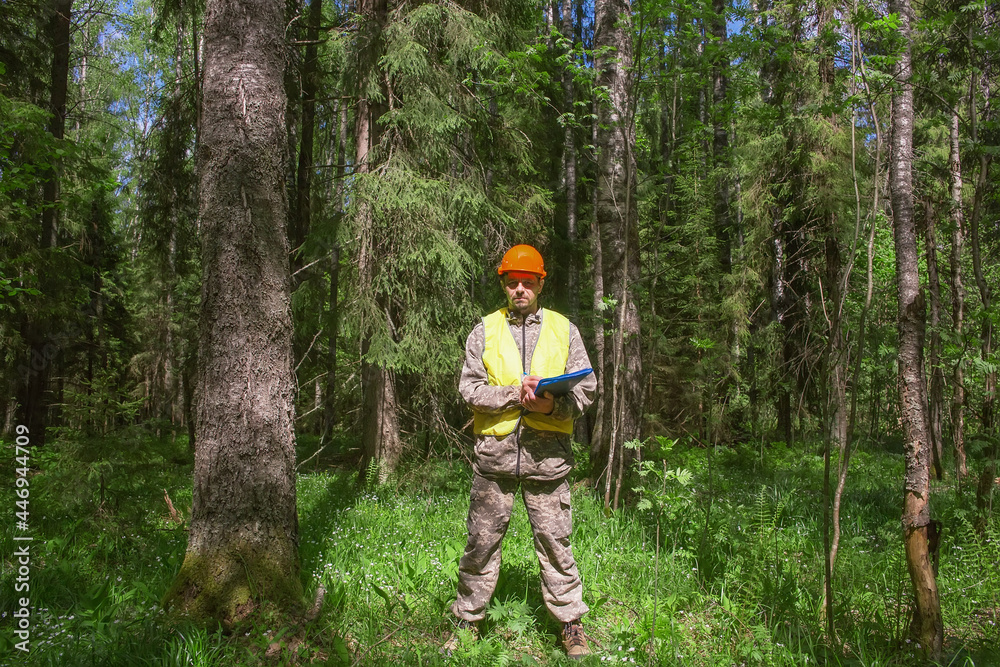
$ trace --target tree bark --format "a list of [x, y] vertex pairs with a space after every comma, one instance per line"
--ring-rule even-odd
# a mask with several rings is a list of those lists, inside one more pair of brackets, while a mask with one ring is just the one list
[[301, 595], [297, 542], [294, 418], [287, 222], [286, 153], [283, 10], [281, 0], [209, 1], [206, 14], [203, 121], [199, 159], [199, 216], [201, 220], [203, 273], [197, 401], [197, 442], [190, 535], [185, 559], [166, 601], [182, 614], [231, 623], [254, 611], [262, 600], [284, 605], [297, 603]]
[[[955, 341], [961, 341], [963, 336], [965, 291], [963, 285], [961, 261], [964, 241], [964, 216], [962, 206], [962, 177], [960, 157], [959, 116], [954, 112], [951, 119], [949, 164], [950, 176], [952, 233], [950, 262], [951, 270], [952, 323]], [[951, 423], [956, 476], [960, 479], [968, 476], [968, 470], [964, 445], [964, 411], [965, 405], [963, 367], [961, 358], [954, 366], [952, 378]]]
[[622, 471], [631, 462], [623, 446], [640, 436], [643, 393], [640, 327], [636, 290], [640, 276], [635, 171], [635, 124], [633, 112], [631, 70], [632, 66], [631, 9], [629, 0], [598, 0], [595, 6], [595, 48], [602, 54], [594, 61], [597, 72], [596, 86], [606, 90], [607, 100], [598, 105], [598, 162], [596, 220], [600, 233], [604, 295], [614, 300], [612, 347], [606, 351], [604, 364], [605, 418], [601, 456], [594, 463], [607, 466], [594, 477], [605, 475], [605, 506], [617, 506], [620, 484], [611, 502], [611, 479], [620, 480]]
[[888, 10], [899, 15], [900, 31], [904, 45], [897, 71], [898, 88], [893, 95], [892, 128], [891, 198], [894, 228], [898, 306], [898, 373], [899, 413], [903, 429], [905, 449], [904, 509], [902, 520], [905, 552], [915, 604], [911, 629], [924, 654], [932, 660], [940, 659], [943, 639], [943, 624], [929, 541], [931, 528], [930, 507], [930, 447], [924, 390], [923, 347], [925, 304], [920, 285], [914, 215], [912, 175], [914, 118], [911, 58], [911, 31], [912, 11], [908, 0], [891, 0]]

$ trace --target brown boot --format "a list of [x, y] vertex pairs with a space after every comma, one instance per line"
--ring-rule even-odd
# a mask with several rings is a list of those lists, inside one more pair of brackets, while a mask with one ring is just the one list
[[572, 659], [579, 659], [591, 654], [590, 652], [580, 620], [565, 623], [562, 632], [562, 641], [568, 657]]
[[453, 650], [457, 648], [462, 641], [461, 632], [471, 633], [471, 638], [474, 642], [478, 637], [478, 631], [477, 622], [473, 621], [459, 620], [458, 621], [448, 640], [442, 646], [439, 652], [445, 655], [450, 656]]

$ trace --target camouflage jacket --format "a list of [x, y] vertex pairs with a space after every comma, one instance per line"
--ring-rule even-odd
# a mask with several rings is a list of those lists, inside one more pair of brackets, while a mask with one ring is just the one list
[[[537, 430], [520, 423], [513, 432], [503, 437], [477, 435], [473, 465], [477, 474], [489, 478], [512, 477], [543, 481], [560, 479], [568, 474], [574, 463], [569, 434]], [[481, 320], [468, 336], [464, 364], [459, 385], [460, 394], [474, 411], [495, 414], [519, 405], [520, 386], [491, 386], [482, 360], [485, 344], [485, 329]], [[530, 369], [533, 351], [538, 338], [545, 309], [539, 309], [536, 313], [526, 317], [524, 324], [517, 314], [508, 315], [508, 324], [523, 361], [523, 366]], [[574, 387], [570, 393], [555, 398], [553, 415], [574, 419], [581, 416], [593, 402], [597, 385], [596, 376], [590, 375]], [[591, 367], [591, 363], [577, 327], [571, 323], [568, 359], [566, 369], [567, 373]]]

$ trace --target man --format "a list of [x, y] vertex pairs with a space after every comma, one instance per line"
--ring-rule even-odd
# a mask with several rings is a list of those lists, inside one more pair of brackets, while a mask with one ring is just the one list
[[[597, 379], [591, 374], [564, 395], [554, 396], [549, 392], [534, 393], [539, 380], [591, 367], [579, 330], [562, 315], [537, 305], [546, 274], [541, 255], [532, 246], [516, 245], [505, 254], [498, 270], [509, 306], [484, 317], [467, 338], [466, 356], [459, 387], [460, 393], [473, 410], [476, 439], [473, 464], [474, 474], [467, 525], [469, 541], [460, 562], [457, 598], [451, 608], [461, 627], [475, 632], [477, 622], [483, 619], [500, 571], [502, 541], [509, 524], [515, 491], [520, 487], [534, 535], [535, 550], [540, 564], [543, 598], [552, 616], [562, 623], [562, 640], [568, 655], [574, 659], [590, 654], [579, 618], [589, 609], [582, 599], [582, 584], [569, 542], [572, 527], [569, 485], [565, 479], [574, 465], [570, 441], [574, 422], [593, 402]], [[443, 647], [450, 652], [458, 643], [457, 632]]]

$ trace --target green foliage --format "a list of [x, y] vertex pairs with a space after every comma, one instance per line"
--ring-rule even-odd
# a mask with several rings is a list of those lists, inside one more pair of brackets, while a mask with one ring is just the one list
[[[437, 652], [451, 630], [447, 608], [453, 598], [464, 541], [470, 470], [463, 465], [432, 461], [400, 472], [398, 485], [358, 492], [352, 473], [326, 469], [300, 475], [298, 489], [304, 588], [325, 588], [325, 604], [314, 622], [271, 610], [227, 635], [183, 624], [170, 625], [157, 607], [183, 557], [187, 537], [168, 522], [162, 492], [166, 488], [182, 515], [189, 513], [191, 461], [184, 440], [155, 439], [138, 430], [126, 439], [59, 440], [33, 456], [32, 517], [37, 516], [31, 575], [34, 630], [30, 665], [253, 664], [267, 660], [337, 664], [562, 664], [555, 624], [550, 622], [541, 599], [530, 526], [518, 502], [506, 537], [500, 583], [476, 642], [469, 635], [449, 659]], [[714, 665], [736, 660], [758, 665], [853, 664], [907, 665], [908, 583], [898, 531], [898, 480], [903, 458], [863, 442], [854, 457], [856, 474], [845, 495], [842, 547], [837, 569], [838, 622], [848, 647], [841, 655], [824, 646], [818, 606], [822, 590], [821, 517], [811, 502], [821, 485], [822, 458], [772, 444], [758, 451], [720, 447], [714, 452], [712, 510], [706, 521], [707, 451], [688, 442], [669, 439], [645, 445], [654, 465], [646, 466], [644, 498], [663, 497], [659, 562], [648, 510], [623, 510], [606, 519], [601, 500], [575, 484], [573, 545], [591, 610], [584, 625], [600, 658], [639, 664]], [[990, 664], [997, 639], [997, 563], [1000, 528], [993, 516], [978, 530], [967, 503], [944, 485], [935, 487], [933, 500], [948, 528], [942, 547], [939, 578], [952, 664]], [[12, 571], [5, 568], [0, 584], [12, 587]], [[698, 550], [702, 527], [707, 528], [707, 549]], [[0, 543], [9, 554], [13, 544], [8, 534]], [[0, 465], [0, 473], [11, 474], [9, 461]], [[716, 565], [700, 554], [715, 553]], [[13, 611], [8, 596], [1, 611]]]
[[[632, 488], [641, 497], [635, 508], [641, 511], [652, 510], [656, 514], [658, 524], [661, 516], [669, 522], [675, 521], [681, 510], [690, 500], [690, 494], [686, 492], [693, 479], [693, 474], [685, 468], [668, 469], [666, 460], [671, 450], [676, 443], [676, 439], [669, 439], [658, 435], [656, 439], [658, 447], [657, 456], [663, 456], [658, 467], [656, 461], [648, 459], [636, 462], [636, 473], [643, 484]], [[639, 442], [624, 443], [627, 448], [639, 449]]]

